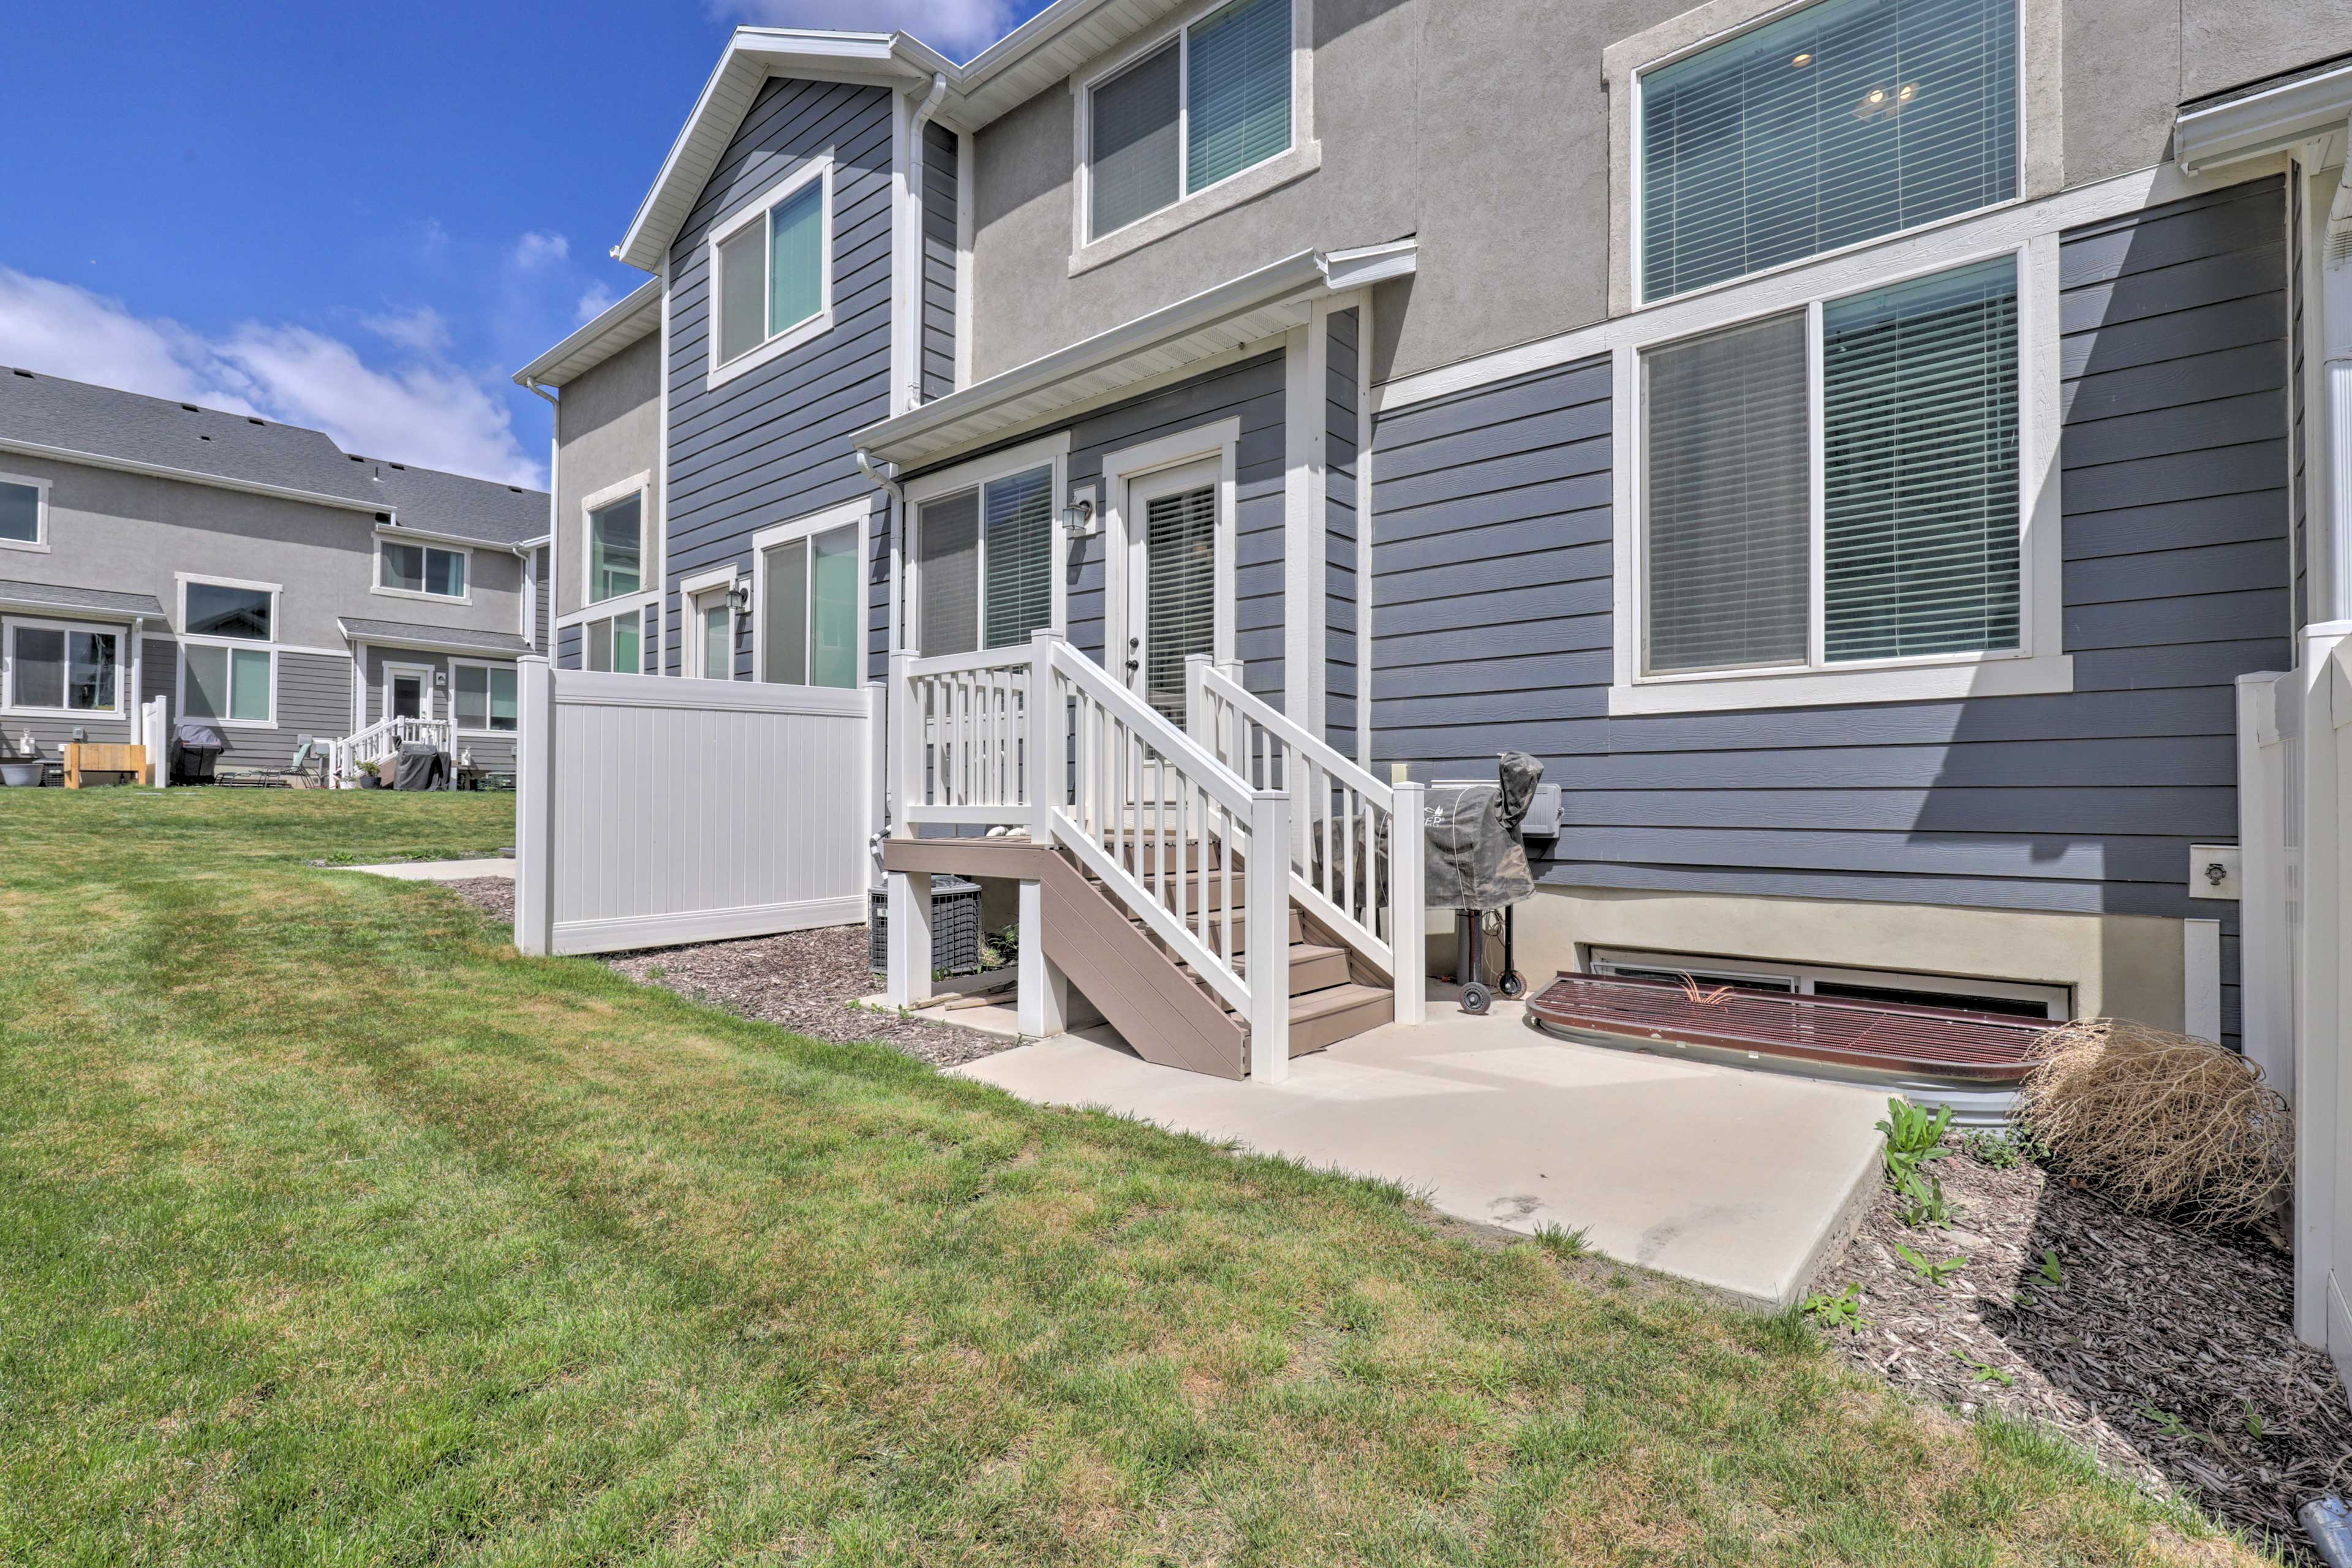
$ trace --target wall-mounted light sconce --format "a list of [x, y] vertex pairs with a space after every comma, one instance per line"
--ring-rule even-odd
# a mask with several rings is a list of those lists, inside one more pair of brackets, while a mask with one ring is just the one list
[[1091, 537], [1099, 531], [1100, 524], [1094, 487], [1088, 486], [1072, 492], [1070, 503], [1062, 510], [1061, 520], [1066, 531], [1073, 540]]
[[748, 581], [738, 578], [729, 588], [727, 601], [733, 615], [740, 618], [749, 616], [751, 605], [751, 590]]

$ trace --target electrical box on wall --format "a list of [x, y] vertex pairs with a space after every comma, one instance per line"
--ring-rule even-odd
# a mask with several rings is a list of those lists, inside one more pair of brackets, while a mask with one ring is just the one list
[[2191, 845], [2189, 854], [2189, 894], [2191, 898], [2215, 900], [2239, 900], [2242, 896], [2242, 850], [2235, 845]]

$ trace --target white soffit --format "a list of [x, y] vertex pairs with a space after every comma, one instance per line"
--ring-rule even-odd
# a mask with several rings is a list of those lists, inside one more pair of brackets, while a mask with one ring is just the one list
[[656, 276], [516, 373], [512, 379], [519, 384], [561, 387], [659, 329], [661, 280]]
[[1412, 273], [1416, 263], [1416, 243], [1410, 239], [1353, 250], [1301, 252], [860, 431], [853, 439], [872, 458], [910, 470], [967, 447], [1002, 438], [1063, 411], [1249, 343], [1276, 337], [1309, 321], [1316, 300]]
[[2352, 111], [2352, 63], [2341, 63], [2296, 78], [2242, 89], [2180, 108], [2176, 116], [2174, 159], [2184, 173], [2194, 174], [2213, 167], [2272, 153], [2341, 127]]

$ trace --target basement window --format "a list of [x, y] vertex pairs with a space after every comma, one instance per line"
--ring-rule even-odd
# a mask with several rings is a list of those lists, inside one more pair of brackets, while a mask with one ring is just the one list
[[1706, 989], [1727, 985], [1738, 989], [1854, 1002], [1956, 1008], [2003, 1016], [2062, 1021], [2073, 1016], [2072, 987], [1985, 979], [1611, 948], [1595, 945], [1587, 951], [1586, 972], [1602, 977], [1694, 984]]

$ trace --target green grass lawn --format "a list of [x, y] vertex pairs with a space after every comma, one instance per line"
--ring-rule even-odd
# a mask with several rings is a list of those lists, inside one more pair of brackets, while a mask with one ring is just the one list
[[49, 1563], [2221, 1563], [2250, 1560], [2190, 1516], [2139, 1498], [2042, 1438], [1914, 1409], [1839, 1369], [1801, 1322], [1731, 1316], [1675, 1289], [1525, 1244], [1499, 1249], [1440, 1234], [1396, 1191], [1233, 1154], [1103, 1116], [1039, 1110], [873, 1047], [822, 1046], [628, 983], [590, 961], [518, 959], [499, 931], [443, 890], [308, 867], [309, 858], [477, 852], [510, 842], [510, 797], [192, 791], [0, 793], [0, 1561]]

